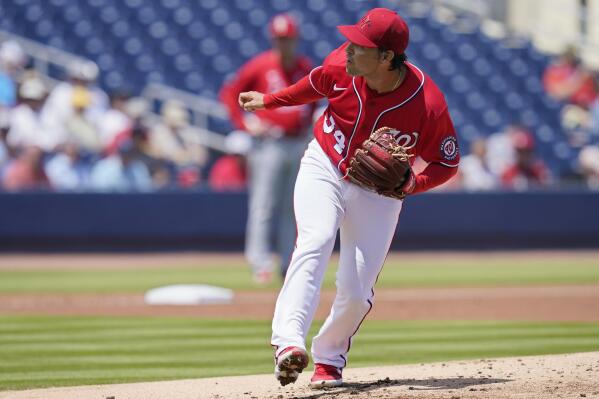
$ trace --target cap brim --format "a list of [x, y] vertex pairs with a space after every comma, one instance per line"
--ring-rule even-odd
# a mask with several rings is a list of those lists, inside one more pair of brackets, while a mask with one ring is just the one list
[[366, 47], [375, 48], [379, 47], [377, 45], [362, 34], [358, 28], [354, 25], [344, 25], [342, 26], [337, 26], [337, 28], [341, 34], [351, 42], [359, 46]]

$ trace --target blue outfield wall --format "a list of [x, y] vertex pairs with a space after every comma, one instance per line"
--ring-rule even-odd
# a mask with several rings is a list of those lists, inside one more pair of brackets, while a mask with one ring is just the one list
[[[184, 249], [215, 250], [242, 250], [246, 217], [247, 195], [243, 193], [176, 192], [145, 194], [81, 194], [59, 193], [0, 194], [0, 250], [5, 251], [167, 250]], [[599, 248], [599, 193], [581, 192], [540, 193], [485, 193], [475, 194], [453, 193], [426, 194], [409, 198], [404, 205], [393, 248], [404, 249]]]

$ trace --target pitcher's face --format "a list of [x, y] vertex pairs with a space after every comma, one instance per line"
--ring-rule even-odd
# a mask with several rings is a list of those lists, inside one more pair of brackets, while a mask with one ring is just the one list
[[378, 68], [380, 68], [383, 61], [383, 57], [381, 57], [381, 53], [377, 48], [363, 47], [350, 42], [346, 49], [346, 70], [349, 75], [354, 76], [366, 76], [377, 72]]

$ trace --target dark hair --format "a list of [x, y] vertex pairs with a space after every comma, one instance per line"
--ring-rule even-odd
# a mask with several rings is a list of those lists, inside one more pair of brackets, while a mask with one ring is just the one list
[[[405, 53], [397, 54], [394, 53], [394, 56], [391, 62], [389, 70], [393, 70], [398, 69], [403, 65], [408, 58], [406, 54]], [[388, 51], [390, 51], [386, 49], [381, 47], [378, 48], [380, 54], [381, 53]]]

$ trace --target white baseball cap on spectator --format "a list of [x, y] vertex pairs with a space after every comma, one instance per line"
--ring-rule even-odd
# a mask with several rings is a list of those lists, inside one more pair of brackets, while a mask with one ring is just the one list
[[18, 67], [23, 67], [27, 62], [27, 57], [22, 48], [16, 41], [10, 40], [6, 41], [0, 45], [0, 60], [3, 64]]
[[149, 101], [141, 97], [134, 97], [127, 100], [125, 107], [125, 111], [128, 116], [134, 119], [138, 119], [144, 116], [150, 110], [150, 106]]
[[22, 99], [29, 100], [41, 100], [48, 94], [47, 88], [45, 84], [41, 79], [37, 78], [30, 78], [23, 81], [19, 89], [19, 95]]
[[72, 63], [68, 68], [69, 77], [79, 80], [87, 82], [91, 82], [95, 81], [98, 76], [99, 72], [98, 68], [96, 64], [92, 62], [82, 62], [78, 61]]

